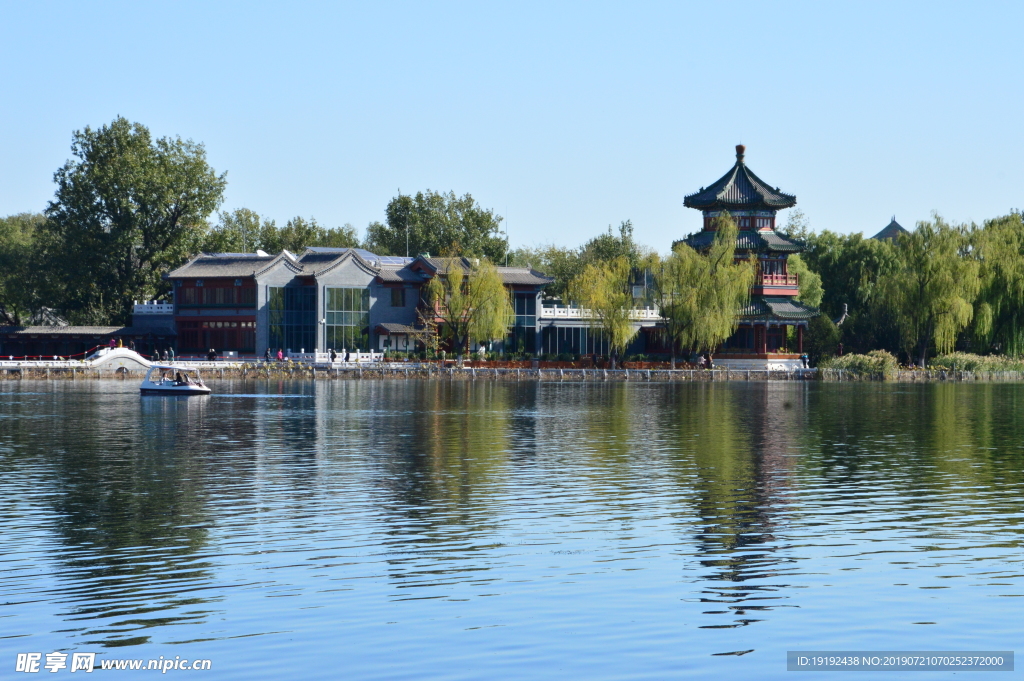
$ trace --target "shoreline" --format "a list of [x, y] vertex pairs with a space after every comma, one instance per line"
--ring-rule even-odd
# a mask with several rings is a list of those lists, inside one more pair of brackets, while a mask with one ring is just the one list
[[[819, 369], [778, 370], [716, 369], [597, 369], [446, 367], [420, 364], [405, 366], [399, 364], [340, 366], [291, 363], [285, 364], [227, 364], [196, 362], [205, 380], [407, 380], [411, 379], [570, 382], [630, 381], [672, 383], [755, 381], [882, 382], [899, 383], [951, 382], [962, 383], [991, 382], [1024, 382], [1024, 371], [979, 372], [940, 370], [898, 370], [893, 376], [853, 374], [843, 370]], [[50, 367], [33, 362], [31, 366], [0, 366], [0, 380], [141, 380], [146, 371], [121, 368], [101, 368], [53, 363]]]

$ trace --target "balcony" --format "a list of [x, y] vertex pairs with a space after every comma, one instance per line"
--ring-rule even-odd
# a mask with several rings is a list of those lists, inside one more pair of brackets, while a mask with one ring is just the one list
[[754, 286], [768, 286], [791, 287], [798, 287], [798, 274], [776, 274], [758, 273], [756, 276]]

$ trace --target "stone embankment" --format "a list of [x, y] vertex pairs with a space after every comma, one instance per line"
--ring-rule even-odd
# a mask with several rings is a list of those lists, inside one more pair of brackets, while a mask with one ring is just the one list
[[[989, 372], [901, 370], [890, 376], [858, 374], [830, 369], [764, 370], [637, 369], [633, 368], [606, 369], [558, 368], [507, 368], [439, 366], [431, 363], [364, 363], [310, 364], [294, 362], [249, 363], [216, 361], [212, 362], [178, 362], [183, 366], [198, 369], [206, 380], [300, 380], [419, 379], [520, 381], [525, 380], [585, 382], [606, 381], [677, 382], [764, 381], [768, 380], [846, 382], [862, 381], [931, 382], [1024, 381], [1024, 372]], [[141, 380], [146, 370], [112, 362], [93, 367], [85, 363], [53, 362], [0, 362], [0, 380], [39, 379], [106, 379]]]

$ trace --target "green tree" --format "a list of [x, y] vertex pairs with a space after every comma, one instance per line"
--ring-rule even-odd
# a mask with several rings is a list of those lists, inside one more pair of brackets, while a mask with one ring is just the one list
[[202, 250], [206, 252], [234, 252], [251, 253], [259, 249], [269, 252], [265, 247], [269, 234], [276, 240], [277, 227], [274, 221], [264, 218], [254, 211], [247, 208], [240, 208], [229, 212], [219, 212], [219, 222], [210, 229], [204, 240]]
[[294, 253], [301, 253], [305, 248], [314, 246], [348, 248], [359, 247], [360, 243], [355, 228], [349, 224], [336, 228], [326, 228], [318, 224], [315, 218], [296, 217], [288, 221], [283, 228], [278, 228], [275, 221], [264, 218], [250, 209], [241, 208], [231, 212], [220, 212], [219, 222], [207, 235], [203, 250], [210, 252], [252, 252], [259, 250], [274, 254], [286, 249]]
[[386, 224], [375, 222], [368, 226], [366, 248], [382, 255], [416, 255], [422, 253], [437, 255], [453, 253], [474, 257], [487, 258], [495, 263], [503, 263], [507, 252], [507, 241], [500, 229], [502, 218], [489, 209], [483, 209], [468, 193], [458, 198], [453, 192], [440, 193], [429, 190], [412, 196], [400, 194], [390, 201], [386, 209]]
[[895, 246], [891, 242], [864, 238], [862, 234], [837, 234], [826, 230], [817, 234], [807, 234], [806, 249], [800, 256], [808, 269], [821, 277], [822, 293], [820, 304], [822, 314], [832, 319], [838, 319], [846, 308], [848, 316], [840, 328], [840, 339], [848, 351], [862, 353], [877, 349], [885, 349], [897, 354], [902, 348], [901, 334], [889, 307], [885, 305], [879, 290], [879, 279], [895, 270], [896, 264]]
[[462, 258], [445, 258], [441, 267], [428, 282], [426, 288], [427, 300], [433, 309], [436, 323], [440, 324], [452, 340], [452, 346], [461, 361], [463, 354], [468, 351], [471, 342], [488, 342], [504, 337], [514, 320], [514, 312], [509, 293], [506, 289], [496, 267], [488, 261], [483, 259], [472, 261]]
[[650, 256], [650, 251], [636, 243], [633, 237], [634, 229], [631, 220], [626, 220], [620, 223], [617, 236], [614, 233], [610, 224], [606, 232], [587, 241], [580, 249], [580, 259], [583, 266], [593, 263], [608, 263], [624, 257], [634, 270], [642, 268], [646, 259]]
[[635, 271], [628, 258], [623, 255], [610, 261], [587, 264], [581, 273], [568, 284], [568, 297], [582, 307], [591, 311], [591, 327], [601, 330], [605, 335], [612, 350], [622, 354], [638, 331], [631, 319], [634, 302], [632, 287]]
[[702, 253], [681, 242], [677, 243], [673, 252], [662, 264], [655, 279], [655, 289], [659, 305], [672, 345], [701, 352], [711, 352], [736, 331], [738, 314], [748, 301], [755, 274], [754, 263], [750, 260], [735, 260], [735, 250], [738, 231], [735, 223], [726, 213], [714, 220], [715, 237], [710, 247]]
[[585, 264], [577, 248], [562, 247], [552, 244], [544, 246], [519, 248], [511, 252], [509, 256], [509, 262], [510, 266], [529, 267], [542, 272], [554, 278], [554, 282], [544, 289], [545, 297], [563, 299], [567, 296], [568, 283], [580, 274]]
[[516, 266], [529, 266], [555, 278], [554, 282], [545, 289], [545, 297], [563, 299], [568, 296], [568, 283], [579, 276], [588, 264], [609, 263], [620, 257], [626, 257], [639, 279], [640, 272], [653, 257], [653, 251], [636, 243], [633, 238], [633, 227], [630, 220], [621, 222], [616, 236], [610, 224], [607, 231], [589, 240], [578, 248], [570, 248], [553, 245], [516, 249], [510, 253], [510, 264]]
[[975, 306], [973, 329], [974, 340], [981, 350], [1003, 352], [1016, 357], [1024, 355], [1024, 222], [1020, 213], [1014, 212], [1009, 215], [986, 221], [983, 226], [972, 231], [971, 239], [975, 254], [980, 264], [981, 287]]
[[177, 138], [153, 139], [145, 126], [120, 118], [96, 130], [87, 127], [73, 134], [72, 159], [55, 173], [56, 193], [46, 210], [46, 252], [51, 266], [61, 271], [60, 307], [71, 321], [127, 323], [135, 299], [151, 299], [168, 289], [161, 276], [198, 250], [207, 229], [206, 219], [220, 204], [226, 184], [226, 173], [218, 175], [207, 163], [203, 145]]
[[908, 352], [916, 352], [921, 366], [925, 365], [930, 347], [934, 344], [939, 353], [952, 351], [959, 333], [972, 321], [974, 302], [980, 290], [979, 262], [968, 253], [968, 241], [963, 231], [952, 227], [936, 216], [933, 222], [920, 222], [913, 233], [900, 235], [896, 249], [897, 265], [894, 271], [884, 276], [879, 283], [884, 302], [892, 311], [902, 333], [903, 345]]
[[820, 306], [824, 293], [822, 286], [822, 277], [810, 269], [799, 254], [793, 254], [788, 257], [788, 272], [798, 275], [799, 287], [799, 294], [796, 299], [815, 309]]
[[37, 316], [42, 306], [44, 274], [37, 265], [36, 258], [39, 235], [46, 217], [40, 214], [23, 213], [0, 219], [0, 323], [12, 325], [27, 325]]

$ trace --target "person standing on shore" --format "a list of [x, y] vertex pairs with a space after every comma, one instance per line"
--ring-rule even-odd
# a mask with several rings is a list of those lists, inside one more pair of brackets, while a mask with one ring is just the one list
[[170, 362], [174, 362], [175, 358], [175, 355], [173, 347], [169, 347], [168, 350], [168, 355]]
[[277, 358], [278, 362], [283, 362], [284, 358], [283, 348], [279, 348], [277, 352]]
[[332, 364], [336, 362], [337, 356], [337, 354], [333, 348], [332, 347], [329, 351], [330, 361]]
[[269, 363], [271, 360], [271, 351], [269, 347], [270, 346], [268, 346], [265, 351], [264, 356], [265, 362]]

